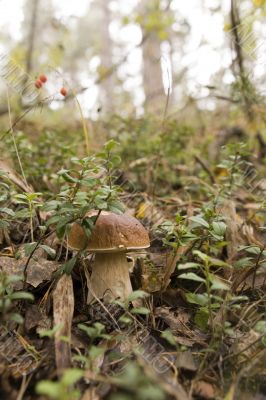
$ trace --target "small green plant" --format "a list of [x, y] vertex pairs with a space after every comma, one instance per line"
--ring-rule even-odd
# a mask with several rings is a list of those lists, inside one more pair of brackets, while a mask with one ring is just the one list
[[[231, 284], [220, 276], [223, 276], [216, 272], [234, 268], [223, 260], [223, 249], [227, 244], [225, 237], [227, 226], [217, 206], [221, 198], [218, 190], [218, 196], [213, 195], [211, 199], [199, 209], [195, 209], [195, 215], [191, 217], [187, 218], [177, 213], [175, 223], [166, 220], [159, 228], [159, 234], [163, 234], [163, 241], [166, 246], [171, 248], [174, 254], [182, 247], [187, 248], [176, 267], [177, 271], [176, 275], [178, 279], [183, 281], [183, 284], [187, 291], [186, 298], [189, 303], [196, 306], [194, 321], [198, 327], [205, 331], [210, 330], [212, 335], [216, 337], [226, 331], [229, 325], [226, 325], [226, 313], [230, 307], [236, 309], [242, 301], [247, 300], [246, 296], [233, 296], [231, 293]], [[221, 326], [217, 326], [214, 322], [216, 314], [224, 307], [224, 315]], [[229, 183], [230, 191], [232, 186]]]
[[108, 334], [104, 333], [105, 327], [103, 324], [97, 322], [92, 325], [93, 326], [88, 326], [84, 324], [79, 324], [78, 327], [88, 335], [92, 343], [93, 343], [94, 340], [99, 339], [105, 339], [109, 340], [110, 339], [110, 335], [106, 335]]
[[[13, 217], [27, 217], [30, 219], [31, 235], [31, 243], [27, 243], [24, 247], [26, 255], [32, 257], [35, 251], [40, 247], [47, 252], [50, 257], [55, 258], [56, 255], [54, 250], [48, 246], [43, 244], [42, 240], [47, 237], [50, 233], [55, 231], [59, 239], [64, 241], [72, 223], [77, 222], [82, 226], [89, 238], [98, 216], [89, 217], [85, 215], [92, 210], [99, 210], [99, 215], [102, 210], [108, 210], [117, 213], [123, 212], [123, 207], [118, 198], [120, 192], [120, 188], [113, 184], [113, 171], [120, 161], [119, 157], [113, 154], [113, 150], [117, 143], [112, 140], [105, 144], [103, 151], [95, 155], [86, 157], [81, 159], [75, 157], [71, 159], [71, 164], [69, 169], [61, 169], [58, 173], [58, 180], [60, 187], [58, 194], [52, 195], [46, 200], [38, 200], [39, 193], [27, 193], [16, 195], [15, 199], [26, 206], [17, 212], [15, 212]], [[37, 207], [42, 211], [49, 213], [49, 218], [44, 226], [38, 226], [38, 240], [34, 241], [35, 238], [33, 224], [33, 220], [36, 214]], [[80, 254], [66, 261], [59, 270], [58, 274], [65, 272], [70, 274]]]
[[34, 219], [36, 216], [36, 208], [41, 207], [41, 203], [39, 199], [39, 197], [43, 194], [41, 193], [25, 193], [21, 194], [18, 194], [14, 196], [14, 200], [15, 200], [17, 204], [21, 204], [25, 206], [25, 208], [21, 209], [15, 213], [16, 218], [29, 218], [30, 224], [31, 241], [33, 242], [34, 240]]
[[160, 386], [155, 384], [155, 381], [142, 371], [142, 370], [136, 363], [128, 362], [123, 372], [119, 377], [114, 376], [112, 380], [118, 389], [118, 393], [112, 395], [110, 400], [136, 400], [134, 399], [143, 400], [162, 400], [166, 399], [166, 395], [160, 387]]
[[247, 160], [250, 154], [245, 143], [231, 143], [224, 147], [222, 151], [221, 157], [222, 159], [216, 167], [218, 171], [221, 170], [222, 172], [221, 176], [219, 179], [219, 184], [218, 188], [219, 190], [220, 196], [226, 197], [230, 197], [234, 194], [237, 189], [244, 186], [248, 182], [250, 171], [253, 165]]
[[34, 296], [30, 293], [23, 291], [14, 291], [13, 285], [21, 281], [23, 279], [16, 275], [8, 275], [4, 272], [0, 270], [0, 321], [4, 322], [9, 320], [10, 321], [14, 321], [20, 324], [23, 323], [23, 319], [21, 315], [13, 311], [16, 302], [20, 300], [34, 300]]
[[224, 300], [218, 293], [230, 290], [230, 285], [224, 280], [211, 272], [211, 267], [219, 267], [226, 268], [230, 267], [228, 264], [220, 260], [209, 256], [198, 250], [194, 250], [193, 254], [200, 259], [199, 263], [192, 262], [178, 265], [178, 271], [190, 270], [197, 271], [197, 273], [193, 272], [183, 272], [177, 277], [180, 279], [185, 279], [191, 281], [202, 283], [204, 287], [202, 294], [194, 293], [188, 293], [186, 297], [189, 303], [200, 305], [195, 317], [195, 323], [201, 328], [205, 330], [208, 326], [209, 323], [213, 333], [214, 331], [214, 318], [213, 311], [219, 309]]
[[61, 240], [65, 235], [72, 222], [76, 221], [83, 227], [88, 236], [90, 235], [95, 221], [95, 217], [85, 217], [86, 213], [91, 210], [108, 210], [119, 213], [123, 212], [123, 206], [118, 200], [119, 187], [112, 184], [112, 170], [119, 160], [115, 156], [111, 155], [111, 151], [116, 144], [113, 140], [104, 146], [104, 151], [94, 156], [89, 156], [82, 159], [72, 158], [72, 168], [67, 170], [66, 169], [60, 170], [58, 174], [62, 183], [61, 189], [56, 198], [47, 202], [43, 209], [51, 214], [47, 222], [48, 227], [51, 225], [56, 226], [56, 233]]
[[[181, 123], [175, 119], [170, 118], [165, 120], [163, 129], [161, 119], [147, 116], [143, 118], [134, 119], [130, 118], [123, 118], [117, 115], [109, 120], [107, 128], [110, 132], [110, 136], [117, 138], [120, 144], [119, 153], [122, 159], [122, 168], [128, 170], [128, 164], [132, 163], [130, 170], [134, 172], [131, 176], [131, 182], [136, 188], [148, 190], [145, 175], [146, 177], [147, 166], [151, 166], [151, 171], [154, 175], [151, 183], [153, 187], [154, 179], [158, 185], [157, 189], [163, 191], [165, 187], [180, 183], [179, 175], [173, 166], [179, 164], [188, 164], [190, 160], [189, 157], [189, 152], [183, 151], [188, 147], [190, 138], [193, 137], [194, 132], [193, 128], [186, 124]], [[160, 186], [160, 182], [163, 182], [163, 186]]]
[[114, 304], [118, 304], [121, 308], [125, 310], [125, 313], [120, 319], [121, 322], [128, 323], [132, 322], [131, 318], [130, 317], [130, 313], [133, 314], [147, 315], [151, 312], [145, 307], [135, 307], [131, 308], [131, 306], [132, 302], [136, 301], [136, 300], [145, 298], [145, 297], [149, 296], [149, 294], [142, 290], [137, 290], [135, 291], [134, 291], [128, 296], [126, 300], [122, 302], [123, 301], [116, 300], [115, 299]]
[[13, 217], [14, 217], [15, 213], [14, 212], [10, 207], [11, 193], [11, 187], [9, 183], [9, 180], [5, 171], [0, 170], [0, 217], [1, 215], [0, 222], [0, 229], [8, 228], [9, 224], [9, 219]]
[[44, 380], [39, 382], [36, 386], [36, 394], [44, 395], [51, 399], [60, 400], [74, 400], [79, 398], [80, 394], [79, 390], [75, 389], [74, 386], [83, 376], [83, 371], [79, 369], [73, 369], [69, 369], [65, 370], [63, 375], [61, 379], [57, 382], [49, 380]]
[[[56, 190], [57, 184], [57, 177], [54, 171], [56, 171], [63, 167], [68, 168], [70, 159], [76, 155], [78, 151], [78, 140], [81, 136], [75, 132], [75, 134], [66, 130], [61, 128], [61, 130], [57, 129], [51, 130], [47, 129], [40, 133], [38, 133], [38, 140], [30, 138], [29, 134], [19, 131], [16, 134], [16, 142], [25, 174], [29, 183], [38, 191], [49, 194], [49, 192]], [[5, 140], [4, 151], [8, 153], [15, 166], [17, 165], [17, 156], [13, 145], [12, 138], [8, 135]]]
[[175, 252], [179, 247], [189, 245], [193, 248], [201, 249], [201, 248], [205, 249], [213, 255], [217, 255], [225, 245], [224, 236], [226, 229], [226, 225], [223, 220], [223, 216], [216, 211], [216, 205], [214, 201], [210, 201], [200, 209], [195, 209], [196, 215], [187, 219], [186, 217], [176, 214], [175, 219], [175, 223], [171, 221], [166, 221], [160, 225], [157, 230], [159, 235], [163, 235], [163, 243], [168, 247], [172, 248]]

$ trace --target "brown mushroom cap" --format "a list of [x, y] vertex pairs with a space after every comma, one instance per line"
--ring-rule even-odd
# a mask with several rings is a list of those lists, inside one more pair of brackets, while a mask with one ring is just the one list
[[[118, 215], [110, 212], [102, 211], [96, 223], [91, 236], [88, 239], [83, 229], [78, 223], [74, 223], [71, 228], [68, 238], [68, 246], [76, 250], [86, 249], [92, 252], [113, 252], [135, 250], [146, 248], [150, 246], [149, 236], [146, 230], [136, 218], [126, 214]], [[95, 216], [99, 213], [94, 211], [87, 214], [87, 216]]]

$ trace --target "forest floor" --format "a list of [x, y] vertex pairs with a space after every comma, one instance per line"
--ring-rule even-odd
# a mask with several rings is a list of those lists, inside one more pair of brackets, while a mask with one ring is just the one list
[[[0, 162], [0, 387], [0, 398], [11, 400], [51, 399], [66, 400], [78, 399], [143, 400], [177, 399], [266, 400], [266, 301], [265, 182], [263, 178], [266, 170], [265, 161], [237, 142], [219, 150], [213, 161], [202, 155], [190, 156], [187, 162], [171, 153], [172, 144], [166, 142], [167, 160], [164, 151], [142, 150], [149, 146], [143, 138], [141, 156], [136, 155], [128, 144], [117, 150], [113, 141], [109, 141], [98, 155], [69, 161], [74, 152], [64, 143], [47, 155], [47, 143], [52, 140], [48, 134], [30, 147], [23, 134], [19, 139], [18, 152], [23, 169], [23, 177], [15, 151]], [[93, 304], [86, 305], [87, 291], [86, 276], [93, 267], [93, 255], [68, 248], [66, 237], [72, 222], [76, 220], [84, 225], [84, 213], [91, 209], [121, 212], [121, 203], [125, 212], [137, 218], [149, 232], [151, 247], [142, 251], [129, 253], [129, 266], [133, 292], [125, 302], [105, 303], [97, 297]], [[178, 155], [183, 151], [181, 142]]]

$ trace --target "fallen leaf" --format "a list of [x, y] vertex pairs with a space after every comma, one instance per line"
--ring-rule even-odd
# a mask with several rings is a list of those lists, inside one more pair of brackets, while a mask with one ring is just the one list
[[52, 322], [50, 316], [46, 315], [43, 311], [38, 305], [34, 304], [30, 304], [26, 309], [24, 326], [26, 331], [27, 332], [32, 331], [30, 330], [35, 329], [37, 333], [38, 332], [42, 330], [47, 330], [51, 329], [52, 325]]
[[[74, 301], [73, 284], [71, 275], [64, 274], [60, 278], [57, 283], [56, 287], [53, 293], [53, 306], [54, 326], [58, 327], [58, 328], [55, 334], [55, 353], [57, 372], [58, 376], [60, 376], [63, 369], [71, 367], [71, 329], [74, 310]], [[62, 339], [67, 337], [67, 340]]]
[[25, 192], [33, 192], [33, 188], [27, 184], [27, 182], [20, 177], [6, 160], [0, 160], [0, 170], [4, 171], [7, 177], [11, 182], [17, 186], [22, 190]]
[[186, 370], [195, 372], [198, 368], [193, 357], [193, 354], [189, 351], [185, 351], [183, 352], [177, 352], [176, 365], [177, 368], [184, 369]]
[[206, 347], [206, 337], [203, 333], [198, 331], [194, 329], [193, 331], [189, 328], [188, 324], [190, 316], [188, 313], [181, 309], [175, 314], [175, 313], [169, 310], [170, 309], [165, 307], [161, 307], [156, 309], [155, 313], [156, 317], [161, 318], [169, 327], [174, 336], [175, 339], [178, 344], [187, 346], [192, 347], [196, 342]]
[[81, 400], [100, 400], [100, 398], [98, 394], [96, 392], [96, 388], [88, 388], [90, 389], [86, 389], [86, 390], [83, 394], [81, 398]]
[[193, 394], [197, 396], [199, 396], [204, 399], [214, 399], [215, 397], [215, 389], [213, 385], [205, 381], [201, 380], [200, 381], [196, 381], [193, 386]]
[[[50, 281], [52, 278], [52, 274], [59, 268], [60, 264], [54, 261], [39, 258], [38, 261], [30, 260], [27, 270], [27, 277], [26, 282], [35, 288], [45, 281]], [[28, 258], [26, 257], [18, 260], [10, 257], [0, 257], [0, 269], [8, 275], [17, 275], [23, 278], [24, 268]], [[16, 289], [21, 289], [23, 285], [23, 282], [19, 282], [15, 285]]]

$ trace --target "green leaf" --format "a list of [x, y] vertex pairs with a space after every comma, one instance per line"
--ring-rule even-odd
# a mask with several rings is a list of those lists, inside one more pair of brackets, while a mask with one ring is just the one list
[[4, 208], [0, 208], [0, 213], [3, 213], [13, 217], [15, 216], [15, 214], [13, 210], [6, 207], [2, 207]]
[[60, 215], [53, 215], [53, 216], [49, 218], [46, 222], [46, 226], [49, 227], [50, 225], [55, 224], [62, 218]]
[[27, 255], [27, 257], [32, 254], [33, 250], [34, 252], [37, 246], [37, 242], [31, 242], [33, 243], [28, 243], [24, 245], [24, 252], [26, 257]]
[[204, 228], [209, 228], [210, 226], [208, 222], [201, 217], [199, 216], [193, 216], [188, 219], [190, 220], [196, 224], [196, 225], [206, 227]]
[[93, 360], [100, 356], [104, 354], [105, 350], [103, 347], [91, 346], [89, 350], [89, 357], [92, 361]]
[[8, 227], [9, 225], [10, 224], [6, 221], [2, 220], [0, 220], [0, 229], [4, 229]]
[[116, 146], [118, 145], [118, 141], [117, 143], [116, 141], [112, 139], [108, 141], [104, 146], [105, 150], [109, 152]]
[[208, 298], [206, 294], [199, 294], [191, 293], [187, 293], [186, 296], [187, 301], [192, 304], [196, 304], [202, 306], [206, 306], [208, 303]]
[[27, 196], [23, 194], [18, 194], [14, 196], [14, 198], [18, 204], [27, 204], [28, 202]]
[[63, 169], [58, 172], [59, 177], [60, 176], [62, 176], [62, 177], [66, 182], [71, 183], [78, 183], [79, 181], [78, 179], [73, 177], [67, 173], [70, 171], [66, 170]]
[[71, 274], [73, 269], [75, 265], [77, 260], [77, 256], [74, 257], [66, 262], [62, 265], [63, 271], [65, 273], [68, 275], [70, 275]]
[[128, 297], [127, 299], [130, 303], [131, 302], [135, 300], [140, 298], [144, 298], [150, 295], [144, 291], [140, 290], [135, 290], [137, 291], [133, 291]]
[[212, 285], [211, 286], [211, 290], [226, 290], [226, 291], [230, 290], [230, 285], [227, 283], [223, 281], [223, 280], [212, 274], [210, 274], [210, 280]]
[[96, 335], [96, 331], [94, 327], [88, 326], [84, 324], [78, 324], [78, 328], [83, 331], [86, 332], [87, 335], [91, 338], [95, 337]]
[[61, 381], [63, 385], [67, 386], [68, 387], [73, 385], [78, 381], [81, 379], [84, 374], [84, 373], [82, 370], [73, 368], [71, 369], [67, 369], [65, 370]]
[[62, 239], [65, 234], [68, 227], [69, 221], [70, 223], [70, 218], [61, 218], [59, 223], [57, 225], [56, 229], [56, 233], [59, 239]]
[[213, 231], [214, 231], [216, 235], [220, 236], [224, 236], [224, 234], [226, 230], [226, 224], [223, 222], [214, 222], [212, 223]]
[[253, 258], [251, 257], [245, 257], [243, 258], [242, 258], [234, 263], [234, 268], [242, 268], [249, 267], [253, 265]]
[[247, 252], [251, 254], [258, 255], [262, 252], [261, 251], [260, 247], [256, 246], [252, 246], [254, 247], [250, 247], [246, 249]]
[[97, 181], [97, 179], [91, 177], [87, 177], [81, 180], [81, 185], [83, 186], [90, 187], [94, 187], [92, 186], [96, 185]]
[[132, 314], [136, 314], [147, 315], [150, 313], [150, 310], [144, 307], [136, 307], [132, 309], [131, 312]]
[[124, 213], [125, 209], [122, 203], [117, 200], [112, 200], [108, 202], [108, 210], [109, 210], [117, 214], [121, 214]]
[[261, 252], [261, 251], [260, 247], [253, 245], [251, 246], [241, 246], [237, 249], [240, 251], [245, 250], [247, 253], [255, 255], [259, 255]]
[[24, 319], [20, 314], [16, 313], [12, 313], [10, 316], [10, 319], [15, 322], [21, 325], [22, 323], [23, 325]]
[[82, 223], [82, 227], [86, 230], [88, 231], [89, 235], [89, 237], [94, 228], [95, 222], [95, 218], [89, 217], [87, 217], [83, 219]]
[[197, 326], [204, 331], [206, 331], [208, 327], [209, 313], [207, 308], [203, 307], [202, 306], [197, 312], [194, 318], [194, 321]]
[[12, 300], [34, 300], [34, 296], [30, 293], [22, 291], [18, 291], [18, 292], [11, 293], [11, 294], [7, 296]]
[[49, 211], [53, 211], [57, 209], [60, 205], [60, 201], [54, 200], [52, 200], [43, 205], [42, 209], [47, 212]]
[[257, 333], [264, 334], [266, 334], [266, 321], [262, 320], [260, 321], [258, 321], [255, 326], [254, 329]]
[[175, 346], [176, 346], [176, 341], [174, 336], [172, 332], [168, 329], [167, 329], [161, 333], [161, 337], [165, 339], [170, 345]]
[[205, 262], [205, 263], [209, 261], [209, 256], [203, 253], [199, 250], [194, 250], [193, 253], [194, 255], [198, 256], [201, 260]]
[[118, 166], [121, 162], [121, 157], [117, 155], [113, 155], [115, 156], [112, 156], [111, 160], [110, 160], [113, 166], [114, 167]]
[[61, 391], [60, 383], [47, 380], [43, 380], [39, 382], [38, 382], [36, 386], [36, 393], [38, 394], [45, 395], [53, 399], [60, 399]]
[[44, 245], [39, 246], [52, 258], [55, 258], [56, 254], [56, 251], [52, 248], [50, 246]]
[[188, 272], [190, 273], [185, 273], [178, 276], [178, 278], [185, 279], [193, 281], [201, 282], [205, 282], [205, 280], [194, 273], [192, 272]]
[[232, 266], [231, 265], [227, 263], [222, 260], [212, 257], [209, 257], [209, 261], [212, 266], [222, 267], [227, 268], [232, 268]]
[[249, 297], [247, 296], [234, 296], [231, 298], [231, 302], [235, 303], [238, 302], [245, 301], [249, 301]]
[[47, 330], [43, 329], [38, 332], [38, 333], [41, 338], [46, 337], [52, 338], [58, 330], [62, 328], [63, 324], [58, 324], [53, 327], [53, 328], [48, 330], [47, 328]]
[[200, 267], [200, 264], [192, 262], [187, 262], [189, 263], [179, 264], [177, 267], [178, 270], [195, 269], [196, 269]]
[[133, 321], [131, 318], [125, 315], [123, 315], [119, 318], [119, 322], [121, 322], [127, 324], [131, 324]]
[[101, 210], [105, 210], [109, 207], [108, 206], [107, 202], [103, 200], [103, 199], [99, 197], [95, 197], [95, 204], [97, 209]]
[[7, 282], [8, 284], [13, 283], [15, 283], [21, 281], [23, 279], [22, 276], [15, 275], [11, 275], [7, 277]]

